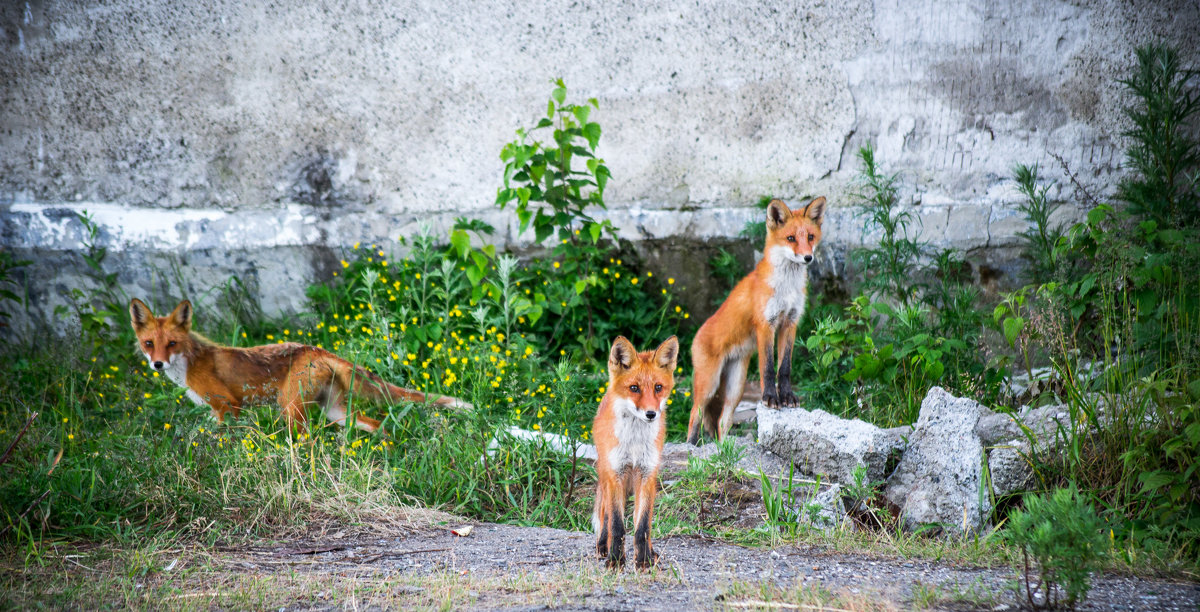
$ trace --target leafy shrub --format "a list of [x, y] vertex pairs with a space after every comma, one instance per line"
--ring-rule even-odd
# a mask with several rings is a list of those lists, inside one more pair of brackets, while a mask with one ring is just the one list
[[1048, 497], [1026, 496], [1024, 510], [1015, 511], [1009, 519], [1008, 538], [1022, 553], [1024, 564], [1019, 576], [1027, 603], [1035, 609], [1073, 608], [1086, 597], [1091, 585], [1091, 574], [1099, 570], [1108, 550], [1103, 524], [1092, 506], [1075, 489], [1059, 489]]
[[[674, 278], [658, 279], [642, 269], [633, 252], [623, 248], [611, 221], [596, 222], [587, 209], [592, 206], [604, 209], [603, 193], [611, 173], [595, 154], [602, 132], [600, 125], [591, 120], [591, 111], [599, 106], [594, 98], [583, 104], [567, 103], [567, 87], [559, 78], [547, 104], [547, 113], [530, 129], [517, 129], [518, 139], [506, 145], [500, 155], [505, 164], [504, 185], [498, 190], [496, 203], [501, 209], [513, 204], [522, 232], [532, 227], [538, 245], [555, 236], [549, 258], [532, 260], [518, 277], [544, 310], [545, 316], [531, 319], [531, 330], [553, 351], [578, 350], [581, 360], [600, 358], [614, 336], [622, 333], [636, 342], [680, 334], [681, 323], [689, 316], [673, 303], [667, 287], [674, 284]], [[552, 144], [535, 139], [536, 133], [551, 129]], [[585, 160], [583, 170], [573, 166], [577, 157]]]
[[5, 250], [0, 250], [0, 327], [7, 326], [7, 320], [11, 318], [11, 314], [4, 309], [9, 307], [5, 302], [11, 302], [20, 305], [25, 303], [25, 299], [13, 290], [19, 288], [13, 279], [14, 271], [31, 263], [29, 260], [20, 260], [15, 257], [12, 252]]
[[1136, 101], [1127, 111], [1133, 125], [1127, 163], [1134, 171], [1119, 186], [1118, 193], [1128, 206], [1098, 205], [1059, 238], [1031, 248], [1051, 250], [1045, 258], [1058, 264], [1055, 280], [1032, 284], [1006, 296], [993, 314], [1007, 341], [1017, 348], [1026, 365], [1049, 361], [1055, 370], [1054, 394], [1033, 401], [1065, 402], [1068, 410], [1057, 431], [1059, 453], [1033, 453], [1032, 459], [1041, 481], [1055, 487], [1070, 483], [1092, 492], [1122, 519], [1114, 522], [1114, 535], [1136, 541], [1168, 557], [1194, 559], [1200, 544], [1200, 406], [1200, 275], [1200, 232], [1194, 215], [1200, 192], [1194, 179], [1200, 172], [1196, 135], [1190, 126], [1198, 111], [1192, 73], [1180, 69], [1176, 51], [1155, 45], [1138, 49], [1139, 65], [1131, 79], [1124, 81]]
[[1184, 69], [1178, 51], [1166, 45], [1150, 45], [1137, 48], [1138, 66], [1131, 78], [1121, 81], [1138, 101], [1125, 111], [1134, 126], [1124, 134], [1132, 142], [1126, 156], [1128, 166], [1134, 170], [1135, 176], [1122, 182], [1119, 192], [1121, 199], [1129, 203], [1129, 212], [1164, 227], [1196, 224], [1200, 219], [1200, 193], [1196, 188], [1196, 169], [1200, 164], [1200, 145], [1194, 137], [1194, 121], [1200, 110], [1200, 98], [1194, 84], [1198, 71]]
[[1025, 200], [1018, 206], [1030, 226], [1019, 234], [1023, 240], [1022, 257], [1027, 263], [1026, 274], [1031, 282], [1042, 283], [1059, 280], [1062, 275], [1059, 244], [1064, 238], [1064, 231], [1061, 226], [1051, 225], [1050, 218], [1060, 205], [1049, 200], [1048, 195], [1051, 185], [1039, 183], [1039, 169], [1037, 164], [1030, 165], [1018, 164], [1013, 171], [1013, 178]]
[[813, 316], [809, 334], [798, 334], [812, 358], [796, 364], [796, 385], [813, 399], [841, 405], [839, 410], [884, 426], [908, 424], [915, 421], [921, 400], [929, 387], [936, 383], [986, 400], [998, 395], [1002, 371], [983, 360], [977, 346], [983, 331], [983, 317], [978, 305], [979, 291], [970, 285], [970, 270], [959, 254], [949, 249], [927, 256], [928, 246], [912, 237], [913, 214], [899, 206], [897, 176], [883, 174], [871, 146], [865, 146], [857, 153], [863, 164], [860, 218], [864, 220], [864, 234], [879, 232], [879, 244], [854, 250], [850, 256], [864, 274], [860, 293], [841, 312]]

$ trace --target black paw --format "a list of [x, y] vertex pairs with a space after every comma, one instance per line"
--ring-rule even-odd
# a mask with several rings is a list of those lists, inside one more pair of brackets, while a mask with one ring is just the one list
[[778, 401], [781, 406], [793, 407], [798, 405], [799, 401], [789, 384], [785, 386], [780, 385], [778, 392]]
[[622, 550], [619, 552], [611, 551], [607, 558], [606, 566], [611, 569], [620, 569], [624, 567], [625, 563], [625, 558], [624, 551]]
[[762, 395], [762, 401], [766, 406], [774, 408], [780, 408], [780, 398], [776, 390], [773, 385], [768, 385]]
[[649, 555], [646, 557], [639, 555], [639, 557], [636, 561], [636, 567], [640, 570], [648, 570], [658, 564], [659, 554], [651, 548]]

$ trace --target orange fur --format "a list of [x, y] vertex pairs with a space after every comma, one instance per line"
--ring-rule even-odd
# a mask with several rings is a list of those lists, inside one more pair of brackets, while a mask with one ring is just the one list
[[659, 557], [651, 545], [650, 533], [658, 471], [665, 434], [665, 411], [674, 383], [673, 375], [679, 350], [678, 341], [673, 335], [654, 351], [638, 353], [626, 338], [618, 337], [611, 348], [608, 366], [610, 378], [607, 391], [600, 404], [593, 425], [593, 435], [598, 457], [596, 465], [598, 483], [593, 514], [593, 526], [597, 534], [596, 551], [611, 568], [624, 565], [625, 505], [630, 494], [634, 495], [634, 530], [636, 567], [643, 570], [654, 565]]
[[[277, 401], [286, 423], [304, 430], [307, 406], [321, 402], [331, 421], [345, 426], [348, 395], [377, 402], [403, 400], [422, 402], [429, 398], [426, 394], [390, 384], [370, 372], [318, 347], [294, 343], [286, 343], [243, 348], [220, 345], [191, 330], [192, 305], [185, 299], [166, 317], [156, 317], [142, 301], [133, 298], [130, 305], [131, 322], [138, 339], [138, 344], [152, 369], [163, 373], [188, 389], [188, 395], [196, 402], [208, 405], [219, 423], [229, 411], [235, 418], [246, 403]], [[380, 421], [355, 413], [354, 424], [361, 429], [375, 432], [380, 426]], [[442, 396], [433, 402], [440, 405], [471, 407], [457, 398]]]
[[[775, 408], [798, 403], [790, 384], [791, 355], [798, 322], [803, 315], [807, 290], [807, 267], [822, 236], [821, 228], [826, 200], [819, 196], [801, 210], [793, 212], [781, 200], [771, 200], [767, 213], [767, 235], [763, 258], [752, 272], [738, 283], [722, 305], [697, 332], [692, 347], [693, 371], [693, 404], [689, 425], [688, 442], [698, 443], [702, 427], [719, 440], [723, 438], [732, 424], [733, 411], [741, 399], [751, 354], [757, 350], [764, 403]], [[775, 365], [777, 351], [779, 355], [778, 374]]]

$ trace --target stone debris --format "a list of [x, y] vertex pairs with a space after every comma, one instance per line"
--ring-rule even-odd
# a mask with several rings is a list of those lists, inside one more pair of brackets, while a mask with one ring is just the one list
[[887, 477], [889, 459], [903, 450], [905, 436], [909, 428], [883, 429], [858, 419], [844, 419], [820, 410], [809, 411], [799, 408], [777, 410], [765, 408], [758, 411], [758, 429], [760, 445], [772, 452], [793, 462], [805, 474], [822, 475], [836, 482], [847, 483], [854, 481], [853, 474], [858, 465], [866, 465], [868, 481], [880, 481]]

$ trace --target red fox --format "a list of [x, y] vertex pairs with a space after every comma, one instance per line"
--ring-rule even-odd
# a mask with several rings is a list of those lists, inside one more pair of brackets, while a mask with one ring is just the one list
[[623, 337], [616, 338], [611, 348], [608, 362], [609, 378], [608, 389], [599, 406], [592, 429], [598, 457], [596, 463], [598, 483], [592, 520], [597, 537], [596, 550], [600, 558], [606, 559], [609, 567], [624, 566], [625, 506], [630, 492], [635, 495], [634, 511], [636, 567], [646, 569], [657, 563], [658, 555], [651, 546], [650, 528], [657, 485], [657, 477], [665, 435], [666, 408], [674, 383], [673, 375], [679, 350], [678, 340], [673, 335], [652, 352], [637, 352], [629, 340]]
[[[133, 298], [130, 305], [131, 320], [138, 342], [151, 367], [187, 389], [188, 396], [198, 405], [208, 405], [217, 421], [222, 422], [227, 411], [237, 417], [242, 406], [248, 402], [277, 400], [287, 424], [304, 430], [306, 406], [320, 402], [329, 420], [345, 427], [347, 414], [346, 397], [351, 391], [356, 397], [376, 401], [406, 400], [421, 403], [429, 399], [426, 394], [392, 385], [364, 369], [320, 348], [296, 343], [288, 343], [241, 348], [220, 345], [191, 330], [193, 308], [185, 299], [166, 317], [156, 317], [142, 301]], [[353, 423], [360, 429], [374, 433], [380, 426], [380, 421], [355, 413]], [[435, 399], [434, 404], [470, 408], [469, 404], [448, 395]]]
[[[782, 200], [772, 200], [767, 207], [767, 235], [763, 257], [754, 270], [737, 284], [720, 308], [698, 330], [692, 345], [693, 375], [693, 404], [689, 424], [688, 442], [695, 444], [699, 441], [701, 425], [718, 440], [722, 439], [732, 425], [733, 411], [741, 399], [750, 356], [757, 348], [763, 402], [772, 407], [796, 405], [797, 400], [790, 383], [791, 357], [797, 325], [804, 313], [807, 290], [808, 265], [813, 261], [814, 251], [822, 236], [821, 226], [827, 198], [817, 197], [802, 210], [792, 212]], [[776, 343], [780, 354], [776, 376]]]

